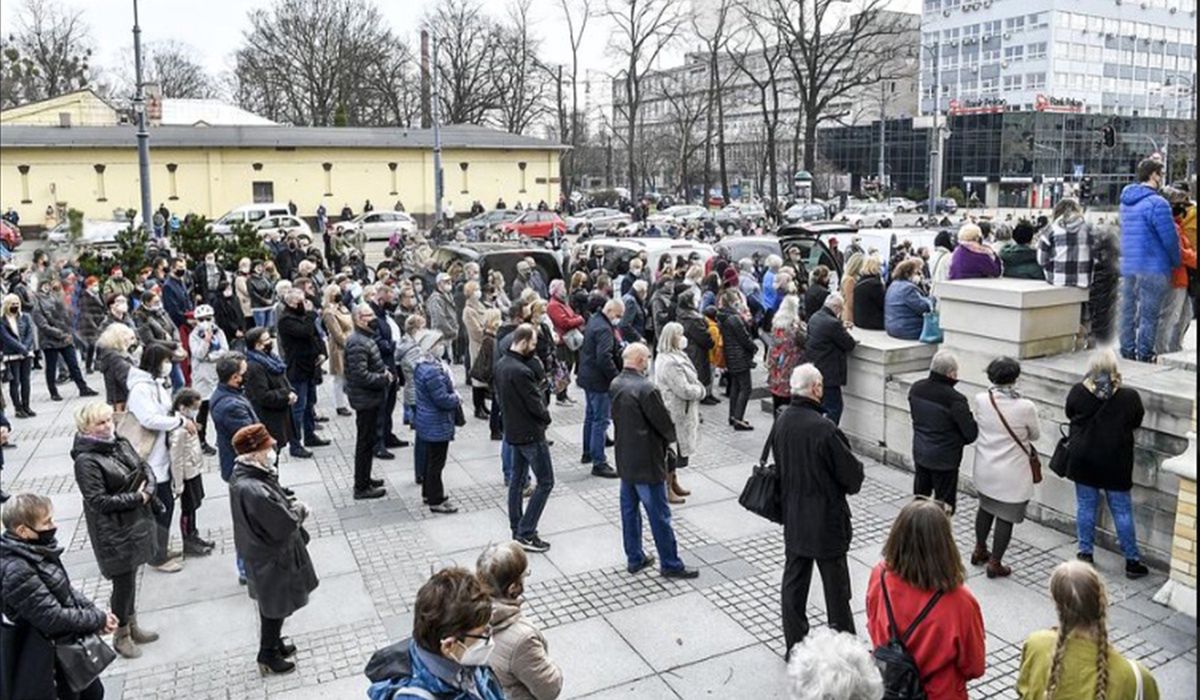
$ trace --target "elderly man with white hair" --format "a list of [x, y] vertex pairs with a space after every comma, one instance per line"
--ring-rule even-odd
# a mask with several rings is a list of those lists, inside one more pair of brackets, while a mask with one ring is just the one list
[[908, 396], [913, 426], [914, 495], [931, 496], [948, 505], [952, 513], [956, 506], [958, 474], [964, 447], [974, 442], [978, 434], [978, 429], [967, 398], [953, 388], [958, 380], [958, 364], [956, 356], [949, 351], [941, 350], [932, 357], [929, 377], [916, 382], [911, 388]]
[[621, 342], [617, 339], [615, 328], [624, 315], [625, 305], [620, 299], [609, 299], [600, 310], [594, 313], [585, 326], [583, 343], [580, 347], [576, 382], [585, 392], [585, 415], [583, 427], [581, 464], [591, 463], [593, 475], [605, 478], [617, 478], [617, 473], [608, 463], [605, 453], [607, 428], [610, 421], [612, 404], [609, 393], [610, 385], [619, 373], [622, 365], [621, 354]]
[[317, 435], [315, 406], [317, 399], [317, 383], [320, 379], [325, 347], [316, 328], [316, 313], [307, 307], [305, 294], [299, 289], [294, 287], [285, 294], [283, 309], [277, 321], [277, 338], [280, 351], [285, 360], [287, 377], [296, 396], [290, 407], [296, 439], [290, 446], [293, 456], [305, 456], [305, 451], [299, 443], [302, 438], [304, 448], [328, 446], [330, 442]]
[[795, 368], [791, 378], [792, 402], [776, 419], [769, 441], [780, 476], [786, 560], [782, 583], [782, 612], [785, 641], [789, 652], [808, 634], [807, 602], [814, 566], [820, 571], [829, 626], [838, 631], [854, 633], [854, 620], [850, 605], [852, 593], [846, 556], [851, 542], [850, 510], [846, 498], [860, 490], [864, 478], [863, 465], [851, 451], [847, 438], [824, 414], [821, 402], [825, 390], [821, 373], [811, 362]]
[[851, 336], [841, 318], [845, 300], [839, 292], [831, 292], [825, 299], [821, 308], [810, 317], [808, 323], [807, 357], [820, 372], [824, 379], [824, 398], [822, 404], [827, 416], [835, 425], [839, 424], [843, 410], [842, 389], [847, 380], [847, 367], [849, 354], [857, 344], [856, 340]]
[[788, 667], [788, 700], [881, 700], [884, 695], [882, 678], [867, 644], [853, 635], [823, 627], [818, 629], [792, 650]]

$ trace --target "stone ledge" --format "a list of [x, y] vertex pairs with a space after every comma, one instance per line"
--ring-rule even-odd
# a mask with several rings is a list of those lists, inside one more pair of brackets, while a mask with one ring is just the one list
[[1088, 298], [1088, 291], [1072, 287], [1057, 287], [1040, 280], [1030, 280], [1006, 278], [949, 280], [939, 282], [937, 286], [938, 301], [962, 301], [977, 305], [998, 306], [1021, 309], [1027, 309], [1084, 303]]

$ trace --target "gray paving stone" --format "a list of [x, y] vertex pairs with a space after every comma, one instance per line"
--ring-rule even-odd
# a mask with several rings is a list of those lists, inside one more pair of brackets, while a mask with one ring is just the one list
[[655, 670], [661, 671], [750, 645], [755, 639], [699, 593], [693, 593], [606, 616], [613, 626]]
[[754, 644], [749, 647], [674, 669], [660, 675], [682, 698], [723, 697], [735, 696], [765, 700], [788, 697], [786, 668], [777, 656], [760, 644]]
[[550, 656], [562, 669], [564, 678], [563, 697], [577, 697], [652, 674], [652, 669], [606, 619], [597, 617], [560, 626], [545, 632]]
[[650, 676], [634, 682], [600, 691], [584, 696], [590, 700], [678, 700], [679, 696], [658, 676]]

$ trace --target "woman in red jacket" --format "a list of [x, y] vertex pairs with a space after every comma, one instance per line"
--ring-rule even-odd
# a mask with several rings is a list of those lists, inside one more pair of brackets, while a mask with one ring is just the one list
[[[551, 282], [549, 286], [550, 299], [547, 309], [547, 314], [555, 331], [557, 356], [569, 373], [575, 369], [577, 352], [579, 345], [574, 343], [574, 338], [578, 335], [578, 342], [582, 344], [582, 329], [587, 321], [570, 306], [565, 283], [560, 278]], [[569, 404], [573, 402], [567, 394], [568, 381], [556, 397], [559, 404]]]
[[985, 669], [985, 635], [980, 605], [964, 583], [966, 575], [953, 535], [950, 518], [941, 505], [930, 499], [918, 498], [903, 508], [894, 522], [883, 552], [884, 561], [875, 567], [868, 586], [867, 601], [868, 630], [874, 646], [886, 644], [892, 635], [885, 596], [890, 603], [896, 628], [902, 636], [935, 595], [939, 597], [923, 620], [912, 631], [905, 645], [920, 670], [928, 700], [967, 700], [967, 681], [983, 676]]

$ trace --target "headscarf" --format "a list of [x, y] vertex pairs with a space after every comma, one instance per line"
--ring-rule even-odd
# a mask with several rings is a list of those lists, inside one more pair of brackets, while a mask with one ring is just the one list
[[1088, 375], [1083, 381], [1084, 387], [1099, 399], [1104, 400], [1110, 399], [1120, 386], [1122, 380], [1120, 374], [1107, 371], [1102, 371], [1095, 374]]

